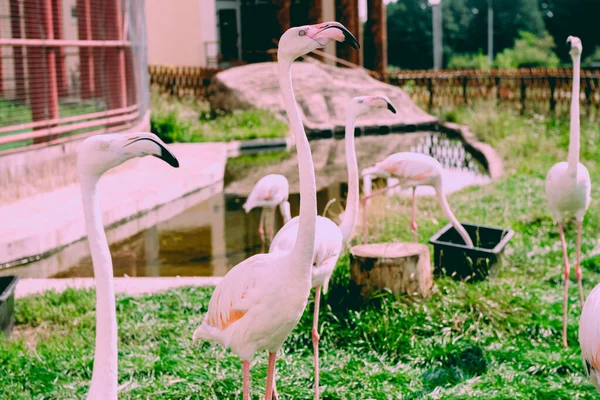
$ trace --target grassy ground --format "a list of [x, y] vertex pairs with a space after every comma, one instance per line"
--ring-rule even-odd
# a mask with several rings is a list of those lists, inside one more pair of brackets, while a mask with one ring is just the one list
[[226, 141], [284, 137], [287, 133], [287, 125], [265, 110], [241, 110], [230, 113], [224, 113], [212, 110], [207, 102], [201, 101], [194, 98], [174, 99], [160, 94], [153, 90], [152, 97], [151, 130], [167, 142], [219, 142]]
[[[450, 203], [460, 220], [512, 228], [517, 232], [512, 241], [504, 268], [486, 282], [471, 284], [438, 278], [432, 296], [425, 300], [409, 297], [394, 299], [384, 293], [361, 305], [349, 282], [348, 255], [342, 256], [321, 312], [322, 348], [322, 399], [472, 399], [595, 399], [598, 395], [585, 378], [577, 344], [578, 298], [576, 286], [572, 280], [570, 295], [569, 349], [560, 346], [562, 299], [561, 253], [557, 231], [544, 204], [544, 175], [554, 161], [566, 159], [568, 123], [534, 117], [523, 118], [482, 105], [474, 109], [453, 111], [453, 119], [470, 124], [483, 140], [494, 145], [506, 161], [506, 173], [500, 181], [484, 187], [471, 188], [450, 196]], [[192, 346], [190, 338], [207, 307], [211, 289], [187, 288], [140, 298], [118, 296], [120, 392], [120, 399], [241, 399], [241, 364], [232, 354], [207, 343]], [[83, 398], [90, 378], [93, 358], [94, 292], [68, 291], [63, 294], [47, 294], [17, 301], [17, 333], [9, 341], [0, 339], [0, 399]], [[307, 313], [287, 341], [278, 364], [279, 389], [283, 399], [312, 399], [312, 359], [310, 341], [311, 312]], [[387, 214], [373, 212], [370, 221], [373, 240], [412, 240], [408, 225], [408, 199], [381, 199], [381, 207]], [[585, 220], [583, 237], [584, 285], [587, 293], [600, 279], [600, 259], [598, 255], [599, 201], [593, 201]], [[600, 170], [596, 161], [599, 148], [598, 123], [582, 120], [582, 161], [588, 166], [593, 182], [599, 182]], [[419, 204], [418, 223], [422, 243], [446, 222], [434, 200], [422, 199]], [[266, 373], [266, 357], [262, 353], [252, 366], [252, 399], [262, 398]], [[574, 255], [575, 228], [569, 223], [567, 233], [569, 247]], [[592, 193], [597, 200], [599, 193], [597, 184]]]

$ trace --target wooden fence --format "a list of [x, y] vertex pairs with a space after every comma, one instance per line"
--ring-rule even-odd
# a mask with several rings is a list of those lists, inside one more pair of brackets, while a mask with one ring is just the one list
[[[384, 76], [372, 75], [379, 79], [402, 88], [417, 102], [430, 108], [454, 107], [458, 105], [471, 103], [478, 100], [495, 100], [499, 103], [518, 109], [522, 112], [534, 112], [542, 114], [568, 114], [572, 87], [572, 69], [549, 69], [537, 68], [535, 69], [498, 70], [483, 71], [479, 70], [411, 71], [402, 71], [396, 74], [388, 74]], [[581, 70], [581, 110], [586, 115], [600, 115], [600, 70]]]
[[149, 77], [151, 87], [156, 87], [161, 93], [165, 93], [175, 97], [191, 96], [198, 97], [205, 97], [210, 81], [214, 75], [222, 70], [218, 68], [192, 67], [153, 65], [149, 65]]

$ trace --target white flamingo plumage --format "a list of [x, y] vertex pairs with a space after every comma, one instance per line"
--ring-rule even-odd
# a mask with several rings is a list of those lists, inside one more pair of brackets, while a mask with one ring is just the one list
[[566, 244], [563, 227], [563, 218], [568, 217], [575, 217], [577, 223], [576, 272], [581, 305], [583, 306], [584, 298], [581, 277], [580, 257], [582, 221], [591, 201], [591, 180], [587, 168], [579, 162], [580, 142], [579, 90], [580, 84], [580, 63], [582, 48], [582, 43], [578, 37], [569, 36], [567, 40], [571, 47], [570, 54], [573, 60], [573, 83], [570, 116], [570, 137], [568, 155], [568, 161], [555, 164], [548, 172], [546, 179], [546, 196], [550, 210], [558, 226], [562, 246], [564, 267], [563, 329], [562, 341], [564, 346], [568, 346], [567, 339], [567, 322], [568, 288], [570, 269]]
[[[432, 186], [436, 191], [441, 207], [445, 214], [468, 247], [473, 247], [473, 243], [467, 232], [454, 215], [449, 205], [443, 189], [443, 167], [438, 161], [427, 155], [409, 152], [401, 152], [390, 155], [370, 168], [365, 168], [362, 172], [364, 181], [363, 214], [363, 226], [364, 234], [363, 239], [366, 243], [368, 228], [366, 219], [367, 213], [367, 201], [372, 197], [383, 193], [395, 187], [412, 188], [412, 210], [410, 228], [413, 233], [413, 240], [417, 242], [417, 225], [415, 220], [416, 208], [416, 186]], [[395, 178], [399, 180], [395, 184], [371, 193], [371, 177]]]
[[[354, 140], [354, 134], [356, 119], [361, 115], [375, 108], [385, 108], [395, 113], [396, 111], [387, 97], [379, 96], [364, 96], [351, 99], [347, 109], [347, 118], [345, 132], [345, 147], [348, 176], [348, 197], [344, 216], [339, 226], [326, 217], [317, 216], [316, 226], [315, 249], [312, 270], [312, 286], [315, 290], [315, 302], [312, 335], [314, 355], [315, 381], [315, 399], [319, 399], [319, 368], [318, 345], [320, 337], [318, 331], [318, 318], [321, 288], [323, 288], [323, 293], [327, 293], [329, 281], [344, 245], [349, 241], [354, 228], [359, 202], [359, 182], [357, 161]], [[292, 249], [298, 233], [299, 225], [299, 220], [297, 217], [286, 223], [271, 242], [269, 253], [288, 252]]]
[[598, 284], [591, 292], [584, 304], [580, 318], [579, 333], [579, 342], [582, 353], [585, 370], [592, 383], [600, 393], [600, 284]]
[[293, 130], [297, 148], [300, 184], [300, 211], [298, 236], [290, 253], [262, 254], [253, 256], [234, 267], [215, 288], [202, 324], [194, 333], [193, 338], [211, 340], [231, 349], [243, 360], [243, 399], [249, 400], [249, 364], [256, 352], [265, 350], [269, 351], [269, 360], [265, 399], [272, 400], [276, 354], [289, 334], [299, 321], [306, 305], [311, 285], [311, 268], [314, 250], [316, 218], [316, 186], [312, 157], [292, 88], [291, 73], [292, 64], [295, 59], [334, 40], [348, 43], [353, 47], [358, 48], [358, 42], [344, 26], [335, 21], [321, 24], [290, 28], [280, 38], [278, 52], [278, 63], [281, 91], [290, 123]]
[[112, 262], [101, 214], [101, 210], [96, 192], [96, 186], [102, 175], [109, 170], [132, 158], [153, 155], [163, 160], [175, 168], [179, 166], [177, 159], [167, 150], [164, 144], [156, 135], [149, 133], [136, 133], [132, 134], [103, 134], [87, 138], [78, 149], [77, 170], [80, 184], [85, 223], [94, 271], [96, 291], [96, 324], [95, 355], [91, 383], [87, 397], [88, 400], [117, 400], [118, 369], [117, 325]]
[[285, 176], [278, 174], [268, 174], [260, 179], [255, 185], [252, 190], [243, 206], [246, 213], [249, 213], [253, 208], [261, 207], [261, 213], [259, 227], [259, 234], [264, 242], [264, 228], [263, 230], [265, 216], [264, 209], [267, 208], [271, 210], [272, 218], [272, 224], [269, 228], [269, 239], [273, 240], [273, 235], [275, 219], [273, 215], [275, 208], [279, 207], [285, 225], [291, 219], [290, 204], [288, 200], [289, 194], [289, 183]]

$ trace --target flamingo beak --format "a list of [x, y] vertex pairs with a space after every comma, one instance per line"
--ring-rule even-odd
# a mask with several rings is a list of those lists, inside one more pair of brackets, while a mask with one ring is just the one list
[[310, 37], [317, 41], [320, 45], [324, 46], [328, 41], [333, 40], [343, 43], [345, 43], [358, 50], [360, 47], [359, 43], [349, 30], [343, 25], [338, 22], [333, 21], [313, 26], [318, 30]]

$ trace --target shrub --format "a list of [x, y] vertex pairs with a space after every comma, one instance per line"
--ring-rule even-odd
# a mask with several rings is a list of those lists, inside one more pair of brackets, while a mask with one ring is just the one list
[[495, 66], [502, 69], [543, 67], [554, 68], [558, 66], [560, 61], [553, 50], [555, 47], [554, 39], [547, 32], [541, 38], [532, 33], [524, 31], [519, 32], [520, 37], [516, 39], [514, 47], [506, 49], [501, 53], [497, 54], [495, 62]]
[[597, 46], [592, 54], [585, 58], [583, 62], [583, 66], [590, 67], [600, 67], [600, 46]]
[[489, 70], [491, 66], [488, 56], [483, 54], [481, 50], [476, 54], [453, 54], [450, 58], [448, 64], [448, 68], [455, 69], [470, 69]]

